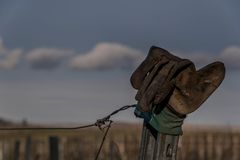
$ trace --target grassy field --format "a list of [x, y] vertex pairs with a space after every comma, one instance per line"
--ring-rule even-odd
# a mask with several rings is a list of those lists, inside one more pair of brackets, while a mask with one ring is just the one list
[[[103, 133], [96, 128], [89, 128], [91, 129], [86, 129], [70, 131], [51, 131], [47, 130], [43, 131], [0, 131], [0, 160], [12, 160], [16, 158], [17, 153], [20, 160], [30, 159], [35, 160], [49, 160], [49, 137], [56, 137], [59, 141], [59, 160], [90, 160], [94, 159], [101, 141]], [[178, 160], [240, 160], [240, 132], [237, 128], [223, 127], [203, 126], [193, 127], [188, 125], [184, 127], [184, 135], [180, 137], [178, 155]], [[113, 160], [133, 160], [137, 159], [141, 134], [141, 124], [126, 124], [122, 123], [120, 124], [114, 123], [110, 131], [105, 143], [99, 159], [106, 160], [110, 159]]]

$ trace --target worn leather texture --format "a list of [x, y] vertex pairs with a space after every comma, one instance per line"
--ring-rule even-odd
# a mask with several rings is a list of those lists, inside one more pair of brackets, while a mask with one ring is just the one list
[[138, 90], [136, 97], [135, 97], [138, 102], [141, 111], [148, 112], [152, 110], [151, 106], [155, 104], [162, 104], [157, 106], [163, 107], [167, 105], [173, 110], [182, 115], [188, 114], [194, 111], [216, 90], [223, 80], [225, 75], [225, 68], [223, 62], [215, 62], [208, 65], [197, 71], [192, 61], [178, 57], [161, 48], [153, 46], [150, 49], [148, 54], [146, 58], [134, 72], [132, 75], [130, 80], [133, 87]]

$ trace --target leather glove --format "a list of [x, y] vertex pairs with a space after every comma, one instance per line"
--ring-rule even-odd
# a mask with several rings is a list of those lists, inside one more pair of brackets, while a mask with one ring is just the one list
[[131, 76], [131, 83], [134, 88], [138, 90], [136, 97], [135, 97], [138, 102], [140, 106], [140, 110], [146, 112], [151, 110], [152, 103], [157, 104], [164, 100], [174, 89], [173, 79], [177, 73], [184, 69], [193, 64], [190, 60], [182, 59], [171, 54], [163, 49], [152, 46], [150, 49], [148, 55], [144, 61], [140, 65]]
[[[194, 64], [188, 60], [182, 59], [171, 54], [165, 50], [157, 47], [151, 47], [151, 48], [147, 57], [132, 75], [131, 80], [132, 86], [139, 91], [136, 96], [138, 103], [135, 115], [144, 119], [157, 130], [160, 132], [168, 134], [182, 134], [181, 126], [186, 115], [194, 111], [218, 88], [225, 76], [225, 68], [223, 62], [215, 62], [204, 67], [196, 72]], [[151, 117], [149, 121], [149, 116]]]

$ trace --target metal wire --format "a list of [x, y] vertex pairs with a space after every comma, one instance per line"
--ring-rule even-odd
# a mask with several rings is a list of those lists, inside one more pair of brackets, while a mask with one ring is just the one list
[[97, 160], [99, 156], [104, 143], [107, 135], [112, 123], [113, 123], [113, 121], [109, 121], [109, 123], [107, 127], [107, 130], [105, 132], [101, 142], [100, 146], [96, 155], [95, 160]]
[[97, 160], [99, 156], [104, 143], [109, 130], [111, 126], [111, 124], [115, 121], [110, 120], [111, 116], [115, 115], [116, 114], [121, 111], [126, 110], [130, 108], [136, 107], [134, 106], [136, 105], [126, 105], [114, 111], [108, 115], [103, 118], [99, 119], [94, 123], [91, 124], [74, 127], [8, 127], [0, 128], [0, 131], [14, 131], [31, 130], [75, 130], [87, 128], [92, 127], [98, 127], [101, 131], [105, 129], [103, 128], [107, 128], [105, 132], [104, 133], [101, 143], [96, 156], [95, 159], [96, 160]]
[[127, 105], [125, 106], [124, 106], [114, 111], [110, 114], [106, 116], [103, 118], [99, 119], [94, 123], [86, 125], [79, 126], [73, 127], [4, 127], [0, 128], [0, 131], [6, 131], [13, 130], [11, 131], [31, 130], [76, 130], [86, 128], [93, 127], [97, 127], [95, 126], [99, 127], [100, 130], [102, 130], [105, 125], [105, 123], [109, 121], [111, 117], [112, 116], [116, 114], [121, 111], [125, 110], [129, 108], [135, 107], [135, 105]]
[[85, 128], [92, 127], [96, 126], [95, 123], [93, 124], [86, 125], [74, 127], [17, 127], [11, 128], [13, 127], [8, 127], [0, 128], [1, 131], [14, 131], [29, 130], [76, 130]]

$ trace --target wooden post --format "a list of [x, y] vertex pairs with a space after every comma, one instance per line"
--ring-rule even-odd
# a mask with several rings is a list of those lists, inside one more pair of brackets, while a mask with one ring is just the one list
[[4, 143], [1, 139], [0, 141], [0, 160], [3, 160], [4, 156]]
[[111, 139], [109, 143], [109, 160], [122, 160], [120, 152], [118, 147], [116, 143]]
[[142, 133], [142, 137], [140, 147], [139, 160], [176, 160], [177, 156], [177, 151], [179, 136], [168, 135], [159, 133], [156, 132], [151, 126], [144, 122], [143, 125]]
[[19, 155], [20, 145], [20, 141], [18, 140], [16, 140], [14, 146], [14, 160], [19, 160]]
[[31, 136], [29, 136], [26, 138], [25, 153], [25, 160], [32, 160], [32, 141]]
[[51, 136], [50, 138], [49, 136], [49, 146], [50, 152], [49, 150], [50, 156], [49, 154], [50, 160], [59, 160], [59, 138], [55, 136]]
[[155, 136], [154, 132], [151, 132], [150, 130], [150, 126], [146, 123], [144, 121], [142, 131], [142, 136], [141, 140], [139, 156], [139, 160], [152, 160], [153, 158], [154, 149], [155, 145], [155, 138], [157, 138], [153, 136]]

